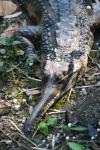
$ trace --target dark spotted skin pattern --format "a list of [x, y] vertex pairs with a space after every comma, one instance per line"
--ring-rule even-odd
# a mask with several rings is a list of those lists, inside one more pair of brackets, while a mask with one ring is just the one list
[[72, 87], [74, 86], [76, 80], [80, 74], [80, 72], [84, 71], [87, 65], [88, 57], [92, 45], [93, 39], [93, 38], [88, 21], [88, 17], [85, 4], [85, 0], [26, 0], [24, 5], [24, 0], [22, 0], [22, 3], [27, 10], [28, 14], [29, 14], [30, 18], [34, 18], [35, 22], [35, 25], [33, 26], [21, 28], [16, 31], [16, 34], [20, 34], [24, 36], [33, 36], [34, 38], [39, 35], [41, 36], [41, 45], [40, 45], [43, 56], [45, 56], [44, 60], [42, 56], [41, 64], [42, 62], [43, 72], [43, 88], [40, 101], [35, 107], [33, 112], [26, 121], [24, 125], [24, 129], [27, 130], [29, 129], [32, 123], [48, 100], [49, 99], [56, 99], [56, 97], [60, 96], [65, 90], [67, 91]]

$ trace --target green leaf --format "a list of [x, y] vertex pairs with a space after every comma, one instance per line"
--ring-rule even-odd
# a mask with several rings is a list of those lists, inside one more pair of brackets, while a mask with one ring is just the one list
[[72, 127], [70, 128], [71, 130], [80, 132], [88, 130], [87, 129], [87, 128], [80, 126], [76, 126], [78, 127]]
[[20, 49], [18, 49], [16, 53], [17, 53], [17, 56], [21, 56], [24, 55], [24, 51]]
[[57, 123], [57, 119], [55, 118], [49, 118], [47, 122], [47, 125], [50, 126], [55, 125]]
[[12, 44], [13, 45], [17, 45], [21, 44], [21, 42], [16, 40], [17, 41], [13, 41]]
[[68, 145], [71, 150], [85, 150], [85, 148], [80, 144], [72, 142], [68, 142]]
[[66, 125], [62, 124], [59, 126], [59, 128], [64, 129], [68, 128], [67, 127]]
[[69, 131], [71, 129], [69, 127], [63, 124], [62, 123], [59, 127], [60, 129]]
[[41, 122], [38, 126], [38, 127], [44, 135], [47, 135], [48, 133], [48, 127], [46, 123], [45, 122]]
[[2, 45], [6, 46], [7, 44], [7, 38], [5, 37], [0, 37], [0, 45]]
[[26, 62], [26, 65], [32, 66], [34, 64], [34, 60], [32, 56], [32, 58], [30, 57], [29, 57]]
[[0, 61], [0, 68], [2, 68], [4, 64], [4, 62], [2, 61]]

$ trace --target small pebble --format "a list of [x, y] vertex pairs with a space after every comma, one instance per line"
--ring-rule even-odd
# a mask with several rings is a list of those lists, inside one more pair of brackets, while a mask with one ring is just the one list
[[91, 140], [94, 140], [95, 138], [95, 136], [93, 136], [92, 135]]
[[42, 140], [42, 143], [46, 143], [46, 140]]
[[66, 140], [69, 140], [71, 138], [68, 136], [66, 136]]
[[49, 146], [49, 144], [46, 144], [47, 149]]
[[26, 119], [24, 116], [22, 119], [22, 123], [24, 123]]
[[20, 108], [20, 105], [15, 105], [14, 108], [17, 112]]
[[31, 62], [30, 61], [29, 66], [32, 66], [33, 64], [33, 62]]
[[77, 138], [74, 136], [71, 138], [74, 140]]
[[97, 132], [100, 132], [100, 128], [97, 128]]
[[16, 104], [18, 100], [15, 98], [13, 99], [13, 103], [15, 103]]
[[90, 10], [91, 10], [91, 6], [87, 6], [87, 9]]
[[22, 99], [22, 102], [25, 103], [26, 103], [26, 99]]
[[60, 134], [61, 133], [57, 133], [57, 138], [59, 138]]
[[100, 125], [100, 121], [99, 120], [98, 125]]
[[88, 95], [87, 94], [86, 88], [82, 88], [82, 92], [84, 95]]
[[53, 136], [52, 134], [51, 134], [47, 136], [47, 140], [51, 140]]
[[98, 44], [100, 43], [96, 43], [96, 46], [100, 45]]
[[68, 123], [68, 127], [72, 127], [72, 123]]

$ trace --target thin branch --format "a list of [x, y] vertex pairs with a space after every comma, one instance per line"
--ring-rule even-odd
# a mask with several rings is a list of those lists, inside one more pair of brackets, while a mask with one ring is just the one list
[[57, 112], [49, 112], [48, 115], [49, 115], [62, 114], [66, 112], [67, 111], [59, 111]]
[[93, 85], [80, 86], [77, 86], [74, 88], [79, 89], [85, 88], [96, 87], [100, 87], [100, 84], [95, 84]]

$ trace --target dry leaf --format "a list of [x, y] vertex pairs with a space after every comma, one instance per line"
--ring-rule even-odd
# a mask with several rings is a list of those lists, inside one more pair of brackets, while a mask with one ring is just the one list
[[0, 0], [0, 16], [5, 16], [11, 14], [16, 11], [17, 7], [17, 5], [10, 1], [6, 0]]
[[2, 116], [8, 114], [11, 110], [11, 106], [3, 100], [0, 100], [0, 116]]

